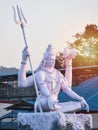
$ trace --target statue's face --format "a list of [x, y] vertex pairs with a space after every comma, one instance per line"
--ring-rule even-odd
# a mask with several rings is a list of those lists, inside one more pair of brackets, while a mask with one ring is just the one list
[[55, 65], [55, 56], [52, 56], [48, 58], [46, 62], [46, 66], [51, 68], [52, 67], [56, 66]]

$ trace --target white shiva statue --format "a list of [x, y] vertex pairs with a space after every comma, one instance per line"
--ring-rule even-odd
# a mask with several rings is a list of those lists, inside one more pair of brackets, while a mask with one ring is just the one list
[[[56, 54], [55, 56], [54, 50], [52, 46], [53, 45], [48, 45], [48, 46], [44, 54], [41, 62], [38, 68], [35, 73], [35, 77], [38, 89], [40, 93], [40, 94], [37, 100], [41, 107], [43, 111], [55, 111], [59, 109], [60, 109], [61, 106], [58, 105], [58, 95], [61, 89], [68, 95], [74, 99], [75, 99], [80, 102], [81, 106], [81, 108], [85, 109], [85, 110], [89, 111], [89, 107], [87, 103], [84, 98], [75, 93], [71, 88], [72, 84], [72, 58], [76, 57], [75, 56], [75, 51], [74, 49], [70, 49], [66, 48], [64, 51], [64, 56], [66, 60], [66, 68], [65, 77], [61, 74], [62, 73], [54, 68], [55, 64], [55, 60]], [[25, 47], [22, 53], [22, 60], [18, 75], [18, 87], [28, 87], [33, 85], [34, 83], [33, 77], [32, 76], [26, 77], [26, 73], [27, 69], [28, 58], [30, 54], [29, 49]], [[37, 107], [37, 110], [39, 110], [39, 104]]]

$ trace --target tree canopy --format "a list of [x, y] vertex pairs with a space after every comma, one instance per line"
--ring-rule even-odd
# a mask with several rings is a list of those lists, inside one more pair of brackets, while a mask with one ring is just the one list
[[[80, 33], [76, 33], [74, 36], [75, 38], [74, 42], [70, 44], [73, 48], [73, 44], [74, 46], [77, 50], [77, 55], [75, 59], [73, 61], [73, 65], [74, 67], [79, 66], [85, 66], [94, 65], [98, 65], [98, 26], [94, 24], [89, 24], [91, 25], [88, 25], [85, 27], [84, 32]], [[65, 68], [65, 60], [63, 56], [63, 53], [61, 52], [60, 51], [56, 57], [56, 63], [55, 67], [58, 68]]]

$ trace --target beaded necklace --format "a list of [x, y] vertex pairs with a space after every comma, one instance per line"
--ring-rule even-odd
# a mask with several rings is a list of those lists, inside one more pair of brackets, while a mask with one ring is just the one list
[[[49, 78], [51, 81], [51, 93], [56, 93], [59, 89], [60, 80], [60, 76], [57, 70], [53, 69], [53, 71], [51, 72], [45, 69], [43, 69], [47, 74]], [[54, 77], [51, 75], [54, 73], [56, 73], [56, 76]], [[55, 83], [55, 88], [54, 85], [54, 81]]]

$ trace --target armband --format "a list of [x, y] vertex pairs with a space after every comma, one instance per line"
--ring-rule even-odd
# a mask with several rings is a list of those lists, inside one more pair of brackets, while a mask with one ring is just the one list
[[72, 67], [72, 65], [66, 65], [66, 67]]
[[22, 62], [20, 63], [26, 65], [28, 63], [24, 62]]

